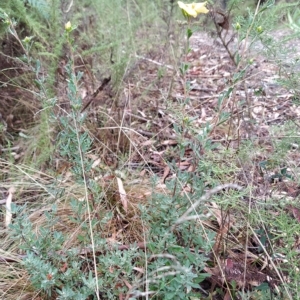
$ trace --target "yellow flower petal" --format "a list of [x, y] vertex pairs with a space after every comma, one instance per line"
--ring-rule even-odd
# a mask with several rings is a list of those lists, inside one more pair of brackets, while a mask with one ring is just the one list
[[197, 12], [192, 8], [191, 4], [186, 4], [180, 1], [178, 1], [178, 4], [181, 9], [189, 16], [193, 16], [195, 18], [197, 16]]
[[196, 18], [198, 14], [203, 13], [207, 13], [210, 11], [205, 7], [207, 2], [200, 3], [196, 3], [186, 4], [180, 1], [178, 1], [178, 4], [181, 9], [189, 16]]
[[205, 14], [209, 12], [209, 10], [205, 7], [207, 3], [208, 2], [204, 2], [202, 3], [194, 3], [192, 4], [194, 9], [197, 13], [198, 14], [203, 13]]
[[186, 5], [187, 4], [182, 3], [184, 2], [178, 1], [178, 4], [181, 9], [185, 9]]
[[72, 27], [71, 23], [69, 20], [65, 25], [65, 30], [67, 31], [71, 31]]

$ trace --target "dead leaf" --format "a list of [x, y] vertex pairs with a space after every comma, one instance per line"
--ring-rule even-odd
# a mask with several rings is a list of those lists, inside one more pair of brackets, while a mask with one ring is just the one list
[[13, 194], [15, 192], [15, 188], [11, 187], [10, 187], [8, 191], [8, 195], [6, 201], [6, 209], [5, 222], [5, 226], [8, 227], [11, 223], [12, 215], [11, 210], [11, 206]]
[[132, 288], [132, 286], [127, 280], [123, 279], [123, 280], [125, 284], [128, 288], [130, 291]]
[[229, 290], [227, 290], [225, 296], [224, 295], [224, 300], [232, 300], [233, 299], [231, 294]]
[[229, 29], [229, 20], [228, 16], [223, 13], [224, 12], [218, 11], [214, 11], [213, 13], [213, 17], [216, 23], [217, 24], [224, 29], [227, 30]]
[[300, 209], [296, 208], [295, 206], [289, 205], [288, 208], [289, 212], [292, 213], [293, 217], [300, 223]]
[[118, 177], [116, 177], [118, 185], [119, 193], [120, 196], [120, 200], [124, 209], [125, 212], [127, 212], [128, 207], [128, 203], [126, 191], [125, 191], [122, 180]]
[[94, 161], [91, 168], [94, 169], [101, 163], [101, 158], [98, 158], [95, 160]]
[[133, 267], [134, 270], [143, 274], [145, 273], [144, 269], [139, 267]]
[[165, 183], [165, 181], [170, 172], [170, 169], [167, 165], [164, 169], [164, 173], [161, 181], [163, 183]]

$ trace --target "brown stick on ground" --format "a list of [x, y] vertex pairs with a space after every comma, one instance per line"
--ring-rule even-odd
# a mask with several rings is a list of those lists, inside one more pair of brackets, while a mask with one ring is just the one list
[[111, 76], [107, 77], [109, 78], [104, 78], [104, 79], [101, 85], [92, 95], [87, 97], [88, 99], [87, 101], [81, 110], [81, 114], [84, 110], [85, 111], [95, 98], [104, 88], [110, 81], [111, 80]]

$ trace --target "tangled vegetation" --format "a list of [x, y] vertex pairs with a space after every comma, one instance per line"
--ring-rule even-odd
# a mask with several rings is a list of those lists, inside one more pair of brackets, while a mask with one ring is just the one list
[[300, 217], [299, 136], [300, 96], [300, 22], [300, 1], [251, 1], [235, 0], [201, 3], [189, 3], [159, 0], [110, 0], [104, 1], [13, 0], [0, 2], [0, 246], [0, 299], [191, 299], [300, 299], [299, 247]]

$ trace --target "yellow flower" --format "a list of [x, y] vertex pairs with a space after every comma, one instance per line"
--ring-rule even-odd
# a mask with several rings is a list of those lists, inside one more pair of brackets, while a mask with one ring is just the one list
[[72, 26], [70, 21], [68, 21], [65, 25], [65, 29], [68, 33], [69, 32], [72, 30]]
[[208, 2], [196, 3], [186, 4], [180, 1], [178, 1], [178, 4], [179, 6], [182, 10], [184, 15], [191, 16], [195, 18], [196, 18], [198, 14], [204, 13], [205, 14], [209, 12], [209, 10], [205, 7], [207, 3]]

